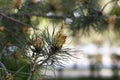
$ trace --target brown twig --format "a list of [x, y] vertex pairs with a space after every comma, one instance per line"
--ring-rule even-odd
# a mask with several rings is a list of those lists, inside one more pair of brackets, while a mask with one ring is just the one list
[[8, 19], [20, 24], [25, 25], [29, 27], [33, 27], [31, 25], [24, 23], [23, 22], [13, 18], [6, 15], [7, 14], [1, 13], [0, 12], [0, 16], [1, 16]]
[[34, 63], [32, 68], [31, 69], [27, 80], [31, 80], [32, 76], [34, 72], [37, 68], [42, 66], [42, 65], [48, 61], [51, 56], [52, 55], [48, 56], [48, 58], [47, 58], [40, 64], [36, 64]]
[[34, 63], [32, 68], [31, 69], [27, 80], [31, 80], [33, 74], [35, 70], [36, 64]]
[[[108, 2], [103, 6], [103, 8], [101, 10], [102, 13], [106, 7], [111, 3], [115, 1], [112, 0]], [[117, 3], [118, 0], [116, 0], [115, 4], [116, 3]]]

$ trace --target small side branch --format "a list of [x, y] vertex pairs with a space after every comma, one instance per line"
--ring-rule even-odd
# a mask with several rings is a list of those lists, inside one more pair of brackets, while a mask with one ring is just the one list
[[3, 70], [6, 76], [9, 74], [4, 64], [0, 61], [0, 66]]
[[31, 80], [33, 74], [38, 67], [40, 67], [49, 60], [52, 55], [55, 55], [51, 53], [42, 63], [38, 64], [37, 65], [34, 61], [33, 67], [32, 67], [27, 80]]
[[[103, 6], [103, 8], [101, 10], [102, 13], [106, 7], [111, 3], [115, 1], [112, 0], [108, 2]], [[115, 6], [118, 1], [119, 0], [117, 0], [115, 2]]]

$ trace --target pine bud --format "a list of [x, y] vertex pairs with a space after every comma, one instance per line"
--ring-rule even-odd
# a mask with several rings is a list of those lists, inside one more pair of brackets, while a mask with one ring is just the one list
[[63, 26], [64, 28], [63, 23], [61, 27], [61, 28], [54, 37], [54, 41], [55, 47], [60, 48], [62, 47], [66, 40], [67, 36], [63, 34]]
[[22, 7], [23, 1], [24, 0], [16, 0], [15, 5], [16, 8], [20, 9]]
[[6, 80], [13, 80], [13, 76], [9, 73], [6, 77]]
[[22, 32], [25, 34], [28, 32], [29, 28], [30, 27], [26, 26], [24, 28], [23, 26]]
[[43, 47], [43, 42], [40, 38], [36, 38], [34, 41], [34, 42], [33, 46], [37, 49], [42, 49]]
[[20, 53], [18, 51], [14, 51], [12, 55], [13, 55], [14, 59], [19, 60], [21, 57]]
[[37, 0], [32, 0], [31, 2], [34, 4], [38, 3], [37, 2]]
[[108, 17], [107, 22], [110, 24], [114, 24], [116, 19], [116, 15], [111, 15], [113, 16]]
[[4, 31], [5, 27], [4, 26], [0, 26], [0, 32]]

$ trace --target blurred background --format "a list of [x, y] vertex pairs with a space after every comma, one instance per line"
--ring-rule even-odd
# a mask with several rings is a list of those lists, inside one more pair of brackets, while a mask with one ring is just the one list
[[[110, 24], [108, 20], [107, 25], [103, 21], [103, 24], [95, 24], [95, 27], [96, 25], [98, 29], [96, 30], [95, 31], [93, 26], [93, 28], [91, 28], [91, 24], [89, 25], [89, 20], [88, 23], [86, 22], [88, 25], [82, 24], [83, 27], [80, 27], [80, 24], [77, 24], [83, 22], [81, 21], [76, 22], [76, 24], [77, 25], [73, 24], [74, 21], [70, 18], [65, 18], [64, 23], [65, 21], [65, 34], [69, 36], [67, 39], [66, 44], [63, 46], [76, 50], [70, 53], [77, 58], [72, 58], [70, 59], [72, 60], [63, 62], [63, 66], [55, 66], [55, 67], [51, 69], [51, 68], [44, 71], [42, 72], [46, 74], [46, 79], [51, 80], [93, 80], [119, 80], [120, 78], [120, 42], [119, 29], [120, 25], [118, 24], [119, 22], [120, 7], [119, 6], [120, 1], [118, 0], [117, 5], [114, 1], [116, 0], [111, 1], [113, 0], [95, 0], [92, 2], [96, 4], [97, 3], [99, 4], [99, 8], [97, 8], [101, 10], [104, 6], [104, 9], [101, 14], [107, 16], [107, 18], [112, 19], [112, 23], [111, 21]], [[75, 10], [73, 13], [73, 16], [78, 18], [82, 16], [83, 14], [82, 15], [79, 11]], [[82, 1], [86, 1], [86, 3], [91, 0], [80, 0]], [[84, 28], [85, 26], [90, 27], [85, 29]], [[76, 26], [76, 29], [72, 28], [72, 27]], [[68, 1], [68, 5], [70, 4]], [[93, 4], [94, 6], [95, 8], [95, 5]], [[41, 25], [43, 25], [42, 22]], [[70, 30], [69, 28], [70, 26]], [[72, 33], [72, 37], [71, 35]]]

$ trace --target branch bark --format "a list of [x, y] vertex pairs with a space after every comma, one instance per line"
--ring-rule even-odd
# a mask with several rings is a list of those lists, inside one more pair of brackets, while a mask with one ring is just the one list
[[20, 13], [16, 14], [11, 14], [9, 15], [22, 16], [26, 16], [24, 15], [29, 16], [34, 16], [47, 18], [52, 19], [60, 19], [71, 18], [71, 16], [63, 15], [60, 16], [56, 15], [46, 15], [38, 13]]

